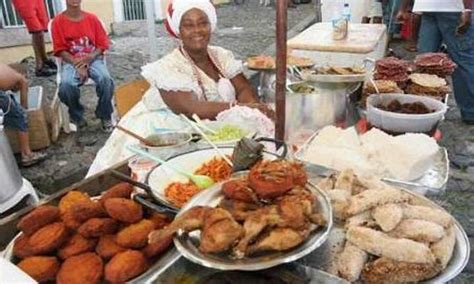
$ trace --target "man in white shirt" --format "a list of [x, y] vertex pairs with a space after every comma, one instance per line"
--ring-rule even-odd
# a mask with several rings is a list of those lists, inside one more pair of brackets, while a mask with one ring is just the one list
[[[418, 13], [422, 13], [422, 21], [419, 33], [418, 44], [418, 51], [421, 53], [438, 51], [442, 43], [446, 44], [448, 53], [451, 58], [458, 66], [452, 76], [455, 99], [460, 110], [462, 119], [465, 123], [474, 125], [474, 26], [471, 25], [472, 19], [472, 10], [474, 7], [474, 0], [414, 0], [413, 12]], [[410, 0], [404, 0], [400, 9], [400, 14], [406, 13]]]

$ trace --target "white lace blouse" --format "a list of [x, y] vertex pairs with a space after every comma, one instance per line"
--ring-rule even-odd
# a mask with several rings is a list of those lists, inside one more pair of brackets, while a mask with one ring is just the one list
[[[215, 81], [199, 68], [197, 70], [201, 79], [203, 88], [205, 92], [205, 97], [203, 94], [197, 78], [194, 73], [193, 65], [181, 52], [178, 47], [169, 54], [160, 59], [155, 62], [146, 65], [142, 67], [142, 75], [154, 88], [170, 91], [178, 91], [191, 92], [197, 95], [198, 100], [204, 100], [206, 97], [208, 101], [224, 102], [235, 100], [235, 91], [233, 99], [229, 97], [228, 92], [222, 91], [223, 80]], [[215, 46], [209, 46], [208, 49], [211, 57], [213, 58], [226, 79], [231, 79], [243, 71], [242, 62], [235, 59], [232, 52], [223, 48]]]

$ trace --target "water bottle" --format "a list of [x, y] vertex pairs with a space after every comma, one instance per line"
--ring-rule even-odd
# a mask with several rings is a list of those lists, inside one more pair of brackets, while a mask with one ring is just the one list
[[342, 13], [342, 17], [346, 19], [349, 23], [351, 19], [351, 11], [349, 3], [344, 3], [344, 5]]
[[[347, 19], [345, 14], [344, 14], [346, 10], [346, 4], [348, 9], [349, 6], [348, 3], [344, 3], [344, 5], [338, 1], [333, 4], [334, 6], [332, 22], [333, 30], [333, 39], [336, 40], [342, 40], [346, 38], [347, 37], [348, 25], [348, 19]], [[349, 18], [350, 16], [350, 8], [349, 10]]]

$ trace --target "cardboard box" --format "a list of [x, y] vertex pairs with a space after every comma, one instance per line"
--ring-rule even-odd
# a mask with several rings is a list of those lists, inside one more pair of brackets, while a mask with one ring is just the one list
[[[43, 88], [40, 86], [29, 87], [28, 104], [28, 108], [27, 112], [30, 147], [33, 150], [37, 150], [45, 148], [51, 145], [51, 140], [49, 135], [48, 122], [42, 104]], [[11, 129], [4, 128], [12, 149], [14, 153], [19, 153], [20, 149], [18, 139], [17, 132]], [[18, 102], [20, 101], [19, 94], [15, 94], [15, 98]]]

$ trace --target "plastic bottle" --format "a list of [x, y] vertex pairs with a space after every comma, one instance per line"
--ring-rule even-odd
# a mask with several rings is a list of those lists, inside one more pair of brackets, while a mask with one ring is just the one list
[[351, 9], [349, 3], [344, 3], [344, 5], [342, 13], [342, 17], [344, 17], [349, 23], [351, 20]]
[[[334, 3], [333, 10], [332, 24], [333, 28], [333, 39], [336, 40], [342, 40], [346, 38], [347, 37], [348, 25], [348, 20], [344, 14], [347, 3], [344, 3], [344, 5], [338, 1]], [[350, 8], [349, 11], [349, 15], [348, 15], [350, 18]]]

